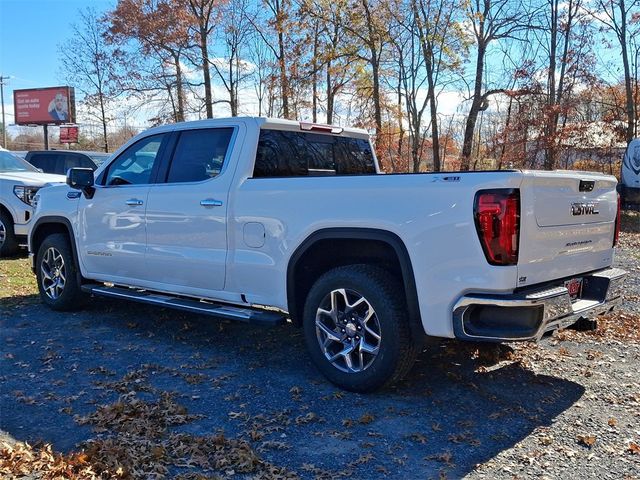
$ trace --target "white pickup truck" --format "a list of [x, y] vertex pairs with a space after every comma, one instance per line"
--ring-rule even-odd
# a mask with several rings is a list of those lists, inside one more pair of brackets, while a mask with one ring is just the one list
[[65, 182], [65, 177], [61, 175], [46, 174], [29, 163], [10, 152], [0, 146], [0, 258], [15, 254], [19, 247], [27, 245], [27, 237], [33, 213], [33, 199], [37, 191], [44, 186]]
[[362, 130], [262, 118], [233, 118], [182, 123], [154, 128], [133, 138], [96, 171], [70, 169], [66, 184], [40, 190], [29, 245], [42, 301], [57, 311], [78, 308], [89, 294], [136, 301], [264, 325], [290, 321], [303, 328], [312, 361], [327, 378], [345, 389], [368, 392], [398, 380], [408, 371], [427, 336], [496, 342], [538, 339], [546, 332], [607, 311], [619, 303], [624, 271], [611, 267], [618, 233], [619, 206], [615, 177], [585, 172], [510, 171], [381, 175], [367, 132]]

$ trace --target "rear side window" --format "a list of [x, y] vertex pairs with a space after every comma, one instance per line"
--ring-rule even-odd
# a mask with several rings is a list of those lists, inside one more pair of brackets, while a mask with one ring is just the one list
[[213, 129], [186, 130], [181, 132], [175, 150], [167, 178], [167, 183], [194, 182], [206, 180], [217, 176], [221, 171], [233, 132], [233, 128], [211, 128]]
[[30, 163], [41, 170], [46, 173], [57, 173], [56, 168], [57, 162], [60, 157], [54, 154], [35, 154], [30, 157]]
[[375, 174], [375, 166], [373, 156], [369, 142], [363, 139], [320, 134], [274, 130], [261, 130], [257, 151], [253, 177], [279, 177]]

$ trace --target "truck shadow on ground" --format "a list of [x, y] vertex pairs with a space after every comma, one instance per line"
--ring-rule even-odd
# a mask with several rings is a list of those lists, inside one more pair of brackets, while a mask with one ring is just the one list
[[269, 462], [289, 468], [310, 479], [322, 471], [334, 476], [350, 472], [351, 478], [432, 478], [444, 473], [455, 478], [466, 474], [552, 421], [576, 402], [585, 392], [581, 385], [552, 376], [538, 375], [516, 362], [504, 361], [509, 349], [445, 342], [433, 346], [423, 353], [407, 379], [392, 389], [367, 395], [344, 392], [324, 380], [309, 362], [300, 330], [290, 325], [266, 329], [128, 303], [94, 299], [85, 311], [71, 314], [55, 313], [38, 304], [20, 305], [0, 313], [2, 333], [0, 428], [19, 440], [52, 442], [56, 449], [68, 451], [97, 434], [89, 427], [78, 425], [73, 416], [93, 413], [99, 405], [113, 402], [128, 391], [149, 399], [164, 391], [175, 392], [177, 402], [202, 417], [176, 429], [202, 437], [223, 430], [227, 436], [246, 438]]

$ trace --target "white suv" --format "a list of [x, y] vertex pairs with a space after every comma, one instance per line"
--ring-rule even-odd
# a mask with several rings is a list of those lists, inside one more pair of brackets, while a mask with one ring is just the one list
[[21, 245], [27, 245], [27, 237], [33, 214], [33, 198], [36, 192], [42, 187], [65, 182], [65, 177], [59, 175], [45, 174], [27, 162], [19, 158], [8, 151], [0, 147], [0, 257], [14, 254]]

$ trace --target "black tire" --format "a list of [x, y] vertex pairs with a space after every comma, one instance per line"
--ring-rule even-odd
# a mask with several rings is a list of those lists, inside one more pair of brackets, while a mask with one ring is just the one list
[[[36, 273], [40, 297], [42, 301], [52, 309], [58, 311], [70, 311], [79, 310], [85, 305], [88, 295], [81, 290], [81, 279], [68, 237], [60, 233], [48, 235], [39, 247], [36, 258]], [[61, 277], [65, 278], [63, 284], [55, 284]], [[44, 272], [48, 270], [48, 279]]]
[[[303, 325], [305, 338], [311, 359], [320, 372], [330, 381], [343, 389], [356, 392], [370, 392], [390, 385], [402, 379], [409, 371], [413, 365], [418, 352], [411, 338], [406, 303], [398, 280], [384, 269], [367, 265], [350, 265], [332, 269], [321, 276], [312, 287], [306, 299], [303, 317]], [[345, 349], [353, 348], [353, 344], [347, 342], [364, 341], [362, 320], [366, 316], [359, 313], [345, 321], [349, 314], [343, 316], [341, 322], [350, 322], [331, 330], [337, 335], [342, 335], [344, 344], [334, 340], [327, 341], [327, 336], [322, 329], [316, 326], [316, 317], [319, 308], [327, 309], [328, 303], [335, 304], [330, 294], [343, 288], [347, 295], [337, 294], [336, 298], [347, 298], [350, 294], [354, 300], [350, 305], [355, 305], [358, 294], [367, 301], [364, 307], [368, 313], [368, 306], [374, 309], [380, 338], [370, 337], [372, 343], [379, 342], [376, 356], [366, 355], [365, 361], [370, 361], [369, 365], [363, 368], [362, 353], [353, 352], [356, 356], [356, 371], [343, 371], [352, 367], [346, 363], [346, 356], [338, 357], [334, 364], [330, 360], [343, 345]], [[324, 324], [337, 324], [332, 317], [323, 313], [318, 316]], [[344, 338], [352, 332], [362, 337], [353, 336]], [[324, 338], [324, 348], [319, 338]]]
[[13, 219], [11, 217], [7, 212], [0, 211], [0, 257], [5, 257], [13, 255], [18, 251], [19, 247], [18, 242], [15, 235]]

